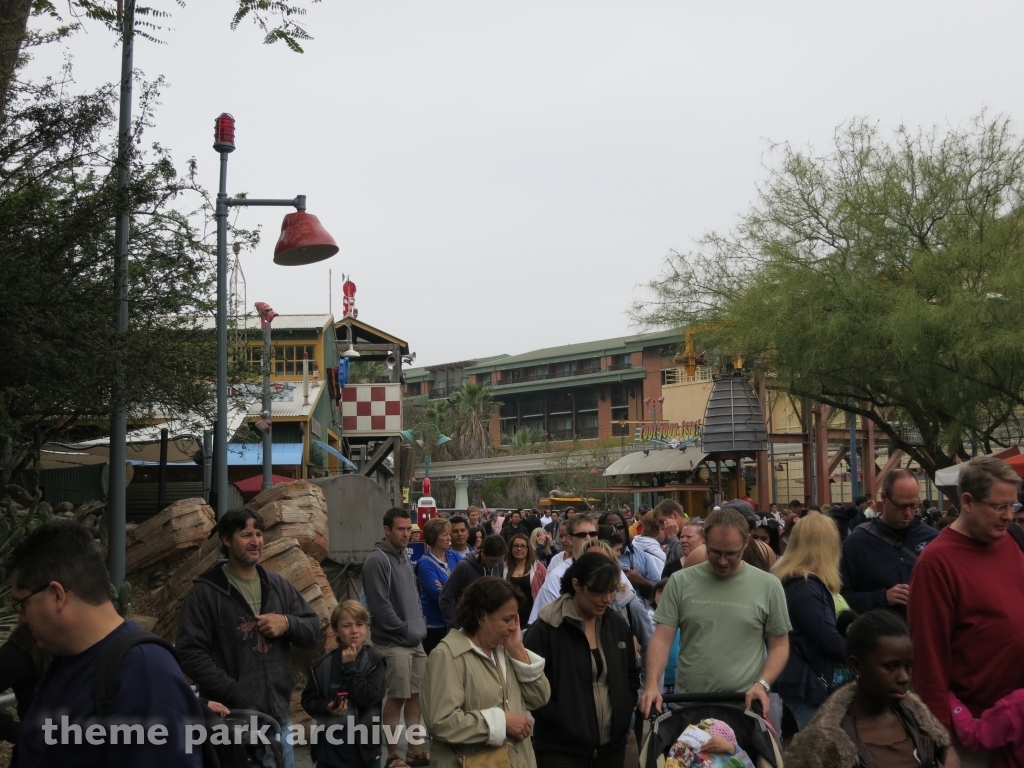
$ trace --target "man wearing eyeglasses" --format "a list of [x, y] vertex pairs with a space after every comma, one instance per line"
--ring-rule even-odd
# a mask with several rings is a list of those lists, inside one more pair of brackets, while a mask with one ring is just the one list
[[784, 590], [778, 578], [743, 561], [743, 553], [750, 541], [750, 527], [745, 517], [736, 509], [730, 507], [712, 512], [705, 522], [707, 561], [671, 575], [655, 614], [655, 632], [647, 650], [647, 670], [645, 688], [638, 707], [646, 717], [652, 707], [660, 713], [662, 697], [658, 689], [677, 630], [681, 631], [675, 684], [676, 690], [694, 693], [745, 692], [745, 705], [748, 710], [755, 699], [760, 702], [763, 713], [769, 712], [769, 690], [785, 666], [789, 652], [788, 634], [791, 628]]
[[[916, 691], [940, 721], [953, 733], [950, 693], [976, 718], [1014, 690], [1024, 689], [1024, 561], [1024, 534], [1013, 522], [1020, 480], [1012, 467], [997, 458], [980, 456], [963, 465], [959, 478], [960, 514], [921, 555], [910, 582], [909, 624], [914, 651], [913, 682]], [[944, 768], [954, 768], [995, 764], [1011, 764], [1014, 758], [1003, 749], [1003, 754], [970, 752], [957, 742], [949, 751]]]
[[[148, 641], [125, 650], [125, 643], [145, 634], [137, 624], [121, 618], [111, 601], [108, 573], [88, 531], [77, 523], [53, 519], [35, 529], [17, 545], [5, 563], [11, 581], [11, 605], [20, 623], [27, 624], [40, 648], [55, 657], [21, 723], [18, 741], [18, 766], [143, 766], [153, 768], [203, 765], [201, 750], [185, 753], [185, 738], [190, 724], [203, 724], [202, 708], [170, 650]], [[107, 663], [116, 664], [111, 697], [105, 701], [105, 717], [96, 711], [96, 673]]]
[[906, 620], [910, 577], [919, 556], [939, 533], [916, 517], [920, 488], [916, 474], [907, 468], [897, 468], [884, 475], [881, 488], [882, 512], [850, 533], [843, 542], [841, 566], [842, 594], [854, 611], [861, 613], [880, 608], [890, 609]]
[[[545, 606], [559, 597], [561, 593], [561, 583], [562, 577], [575, 558], [582, 554], [584, 546], [589, 540], [598, 538], [598, 530], [597, 521], [590, 515], [578, 514], [568, 519], [565, 524], [566, 532], [570, 542], [572, 557], [566, 556], [561, 563], [549, 567], [545, 581], [535, 598], [530, 618], [531, 625], [536, 621], [540, 610]], [[631, 591], [633, 590], [624, 574], [620, 574], [620, 581]]]

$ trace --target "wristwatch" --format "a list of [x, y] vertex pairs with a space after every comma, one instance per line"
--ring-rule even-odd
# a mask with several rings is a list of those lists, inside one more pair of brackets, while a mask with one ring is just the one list
[[756, 682], [762, 685], [767, 693], [771, 693], [771, 688], [769, 684], [763, 679], [758, 679]]

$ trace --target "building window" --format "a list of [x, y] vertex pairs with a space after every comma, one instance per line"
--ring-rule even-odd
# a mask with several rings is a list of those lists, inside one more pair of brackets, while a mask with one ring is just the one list
[[[272, 344], [271, 350], [272, 370], [274, 376], [301, 376], [303, 372], [303, 354], [308, 352], [309, 360], [309, 372], [311, 377], [316, 369], [316, 345]], [[262, 366], [263, 352], [263, 345], [251, 345], [246, 348], [246, 361], [251, 365], [258, 368]]]
[[632, 368], [632, 358], [631, 354], [612, 355], [610, 358], [609, 370], [620, 370]]
[[303, 353], [308, 353], [310, 363], [309, 370], [312, 374], [316, 358], [314, 345], [288, 345], [276, 344], [271, 347], [274, 360], [274, 374], [280, 376], [301, 376], [303, 372]]

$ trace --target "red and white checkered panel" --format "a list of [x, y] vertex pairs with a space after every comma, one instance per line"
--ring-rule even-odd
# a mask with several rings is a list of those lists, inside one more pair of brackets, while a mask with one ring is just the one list
[[402, 396], [401, 385], [397, 383], [387, 384], [349, 384], [342, 390], [342, 426], [344, 433], [351, 435], [368, 434], [398, 434], [402, 428]]

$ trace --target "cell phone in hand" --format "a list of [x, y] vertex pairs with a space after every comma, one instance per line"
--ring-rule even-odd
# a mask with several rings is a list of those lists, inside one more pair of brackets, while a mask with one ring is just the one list
[[332, 700], [332, 706], [336, 708], [342, 704], [342, 702], [347, 700], [348, 695], [347, 691], [337, 691]]

